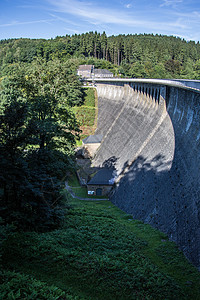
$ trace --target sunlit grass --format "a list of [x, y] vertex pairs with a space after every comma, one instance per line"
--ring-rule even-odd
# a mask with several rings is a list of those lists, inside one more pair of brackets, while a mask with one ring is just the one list
[[83, 102], [82, 105], [77, 106], [73, 107], [73, 110], [80, 125], [82, 132], [80, 135], [80, 140], [77, 140], [77, 145], [79, 148], [82, 144], [82, 140], [89, 135], [95, 134], [94, 133], [96, 128], [97, 118], [97, 97], [96, 92], [94, 88], [84, 88], [85, 97]]
[[67, 212], [65, 222], [62, 228], [47, 233], [17, 233], [3, 244], [3, 255], [2, 259], [4, 267], [33, 277], [47, 284], [56, 286], [63, 291], [70, 293], [72, 299], [98, 300], [105, 299], [153, 299], [181, 299], [198, 299], [200, 290], [199, 273], [185, 258], [174, 243], [168, 241], [167, 237], [159, 231], [132, 218], [117, 208], [109, 201], [81, 201], [73, 198], [66, 192], [66, 197], [71, 208]]

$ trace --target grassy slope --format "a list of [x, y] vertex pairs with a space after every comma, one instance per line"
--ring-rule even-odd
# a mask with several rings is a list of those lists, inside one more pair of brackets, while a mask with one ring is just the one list
[[[81, 138], [81, 140], [86, 137], [86, 136], [94, 134], [97, 124], [97, 94], [95, 88], [84, 88], [85, 95], [84, 99], [84, 103], [80, 106], [75, 106], [73, 109], [74, 112], [78, 121], [81, 125], [80, 127], [82, 131]], [[76, 143], [78, 144], [79, 145], [83, 144], [82, 143], [81, 141]]]
[[199, 299], [200, 292], [199, 273], [188, 262], [178, 250], [174, 243], [168, 241], [166, 236], [151, 227], [133, 219], [115, 207], [108, 201], [80, 201], [72, 199], [68, 196], [71, 207], [66, 216], [64, 228], [47, 233], [18, 233], [9, 239], [4, 245], [3, 257], [4, 267], [33, 277], [47, 284], [56, 286], [68, 294], [65, 299], [125, 299]]

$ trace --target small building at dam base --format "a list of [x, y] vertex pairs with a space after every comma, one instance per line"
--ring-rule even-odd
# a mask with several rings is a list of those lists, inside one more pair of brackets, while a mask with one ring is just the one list
[[89, 180], [87, 184], [88, 195], [104, 196], [109, 194], [113, 186], [115, 177], [115, 172], [113, 169], [103, 168], [102, 167], [94, 176], [94, 177]]

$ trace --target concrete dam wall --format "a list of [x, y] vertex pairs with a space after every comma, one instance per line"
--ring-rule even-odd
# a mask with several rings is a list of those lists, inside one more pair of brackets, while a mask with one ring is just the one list
[[93, 162], [94, 166], [112, 166], [116, 168], [118, 177], [110, 199], [116, 206], [138, 219], [150, 224], [167, 234], [171, 240], [175, 241], [186, 256], [193, 264], [200, 268], [200, 91], [185, 86], [181, 83], [157, 80], [100, 80], [96, 82], [97, 86], [99, 108], [98, 117], [98, 127], [96, 133], [103, 135], [103, 139]]

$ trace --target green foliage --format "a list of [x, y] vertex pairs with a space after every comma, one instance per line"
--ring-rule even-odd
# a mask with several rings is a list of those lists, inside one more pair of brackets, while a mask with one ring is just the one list
[[95, 108], [90, 107], [86, 107], [82, 106], [83, 107], [78, 107], [74, 108], [74, 110], [77, 120], [81, 126], [93, 126], [94, 124], [95, 112]]
[[[97, 68], [105, 68], [110, 70], [116, 75], [139, 77], [154, 78], [182, 78], [199, 79], [198, 66], [195, 66], [200, 58], [200, 44], [192, 41], [186, 41], [177, 37], [160, 35], [146, 34], [139, 34], [111, 36], [107, 37], [106, 33], [89, 32], [83, 34], [77, 35], [58, 37], [49, 40], [13, 39], [0, 41], [0, 77], [9, 73], [12, 68], [13, 64], [23, 63], [28, 64], [36, 58], [41, 58], [46, 61], [54, 61], [59, 60], [63, 62], [71, 61], [76, 69], [79, 64], [92, 64]], [[78, 98], [71, 89], [72, 94], [72, 98]]]
[[15, 272], [5, 271], [0, 271], [0, 298], [3, 300], [22, 299], [27, 300], [40, 299], [56, 300], [56, 299], [77, 300], [81, 298], [71, 296], [55, 286], [49, 286], [46, 284], [29, 276]]
[[[49, 284], [53, 284], [64, 291], [68, 291], [85, 299], [192, 299], [196, 299], [199, 292], [198, 273], [179, 252], [173, 243], [168, 242], [165, 236], [149, 226], [134, 220], [107, 201], [86, 201], [70, 200], [70, 204], [74, 207], [68, 210], [64, 228], [46, 233], [16, 233], [3, 243], [3, 257], [4, 267], [28, 274]], [[174, 264], [166, 265], [166, 262], [170, 260], [173, 252]], [[164, 254], [167, 259], [164, 263], [160, 262], [160, 256]], [[165, 238], [165, 251], [159, 252], [159, 246], [161, 250]], [[191, 286], [187, 286], [187, 281], [192, 281]]]
[[200, 77], [200, 59], [195, 63], [194, 67], [195, 73], [195, 79], [199, 79]]
[[75, 172], [74, 172], [70, 173], [71, 174], [67, 177], [67, 181], [70, 187], [79, 187], [80, 185], [78, 178]]
[[84, 95], [85, 93], [84, 102], [84, 106], [89, 107], [95, 107], [95, 94], [94, 96], [95, 90], [92, 88], [84, 88]]
[[[82, 132], [80, 136], [81, 139], [85, 138], [86, 136], [94, 134], [96, 124], [97, 110], [96, 112], [97, 109], [95, 101], [95, 89], [93, 88], [84, 88], [83, 91], [83, 95], [84, 95], [82, 103], [73, 107], [73, 111], [75, 114], [77, 120], [81, 127]], [[82, 145], [82, 141], [80, 141], [79, 143], [80, 147]]]
[[1, 259], [2, 255], [2, 246], [3, 242], [11, 236], [15, 231], [15, 227], [12, 223], [12, 225], [8, 224], [4, 224], [4, 222], [2, 218], [0, 216], [0, 268], [2, 268], [2, 263]]
[[70, 169], [73, 165], [74, 146], [80, 130], [74, 114], [71, 107], [82, 102], [82, 92], [81, 85], [76, 75], [74, 75], [74, 67], [70, 62], [62, 63], [58, 60], [46, 62], [40, 58], [27, 65], [15, 66], [9, 76], [5, 77], [1, 80], [0, 93], [0, 140], [1, 144], [0, 149], [0, 187], [2, 190], [2, 200], [0, 206], [0, 214], [6, 222], [15, 222], [16, 225], [28, 229], [40, 229], [45, 230], [59, 225], [63, 218], [63, 214], [60, 204], [62, 197], [60, 193], [67, 169]]

